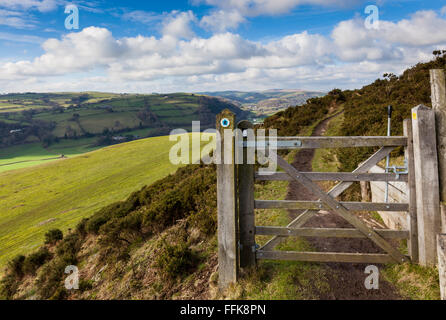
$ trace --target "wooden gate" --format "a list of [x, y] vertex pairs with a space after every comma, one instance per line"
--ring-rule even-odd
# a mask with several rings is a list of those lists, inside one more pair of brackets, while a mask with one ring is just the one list
[[[404, 123], [404, 136], [377, 137], [277, 137], [277, 149], [297, 149], [379, 147], [381, 148], [351, 173], [299, 172], [273, 150], [264, 152], [264, 156], [282, 168], [284, 172], [277, 172], [267, 175], [262, 175], [255, 171], [255, 165], [247, 162], [247, 155], [258, 146], [268, 146], [269, 140], [257, 140], [253, 143], [244, 138], [243, 145], [243, 164], [217, 164], [218, 215], [219, 265], [219, 280], [221, 287], [237, 280], [239, 268], [255, 266], [257, 261], [265, 259], [322, 262], [368, 263], [399, 263], [418, 260], [418, 244], [412, 128], [408, 119]], [[273, 250], [279, 243], [289, 236], [339, 238], [369, 238], [386, 253], [379, 254], [359, 253], [317, 252], [294, 252]], [[342, 202], [335, 200], [356, 181], [399, 181], [408, 183], [410, 192], [408, 203], [384, 203]], [[254, 200], [254, 180], [276, 180], [297, 181], [319, 198], [319, 201], [294, 201]], [[410, 230], [386, 230], [370, 228], [354, 211], [397, 211], [408, 212]], [[302, 209], [306, 210], [285, 227], [255, 226], [255, 209], [274, 209], [272, 208]], [[235, 126], [235, 116], [226, 110], [217, 117], [217, 130], [221, 136], [221, 145], [229, 142], [233, 144], [232, 154], [224, 154], [229, 152], [221, 150], [221, 159], [235, 159], [236, 138], [224, 134], [225, 129], [242, 131], [254, 127], [250, 122], [242, 121]], [[408, 170], [403, 173], [368, 173], [369, 170], [398, 147], [404, 147]], [[327, 209], [337, 213], [355, 228], [303, 228], [304, 224], [319, 211]], [[391, 239], [406, 239], [408, 244], [408, 255], [403, 254], [387, 240]], [[322, 190], [314, 181], [335, 181], [340, 182], [328, 192]], [[273, 236], [266, 244], [259, 248], [255, 241], [255, 235]]]

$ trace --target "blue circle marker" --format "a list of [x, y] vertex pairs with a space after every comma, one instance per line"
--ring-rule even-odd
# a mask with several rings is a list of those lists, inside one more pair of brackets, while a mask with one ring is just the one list
[[225, 118], [224, 117], [221, 121], [221, 126], [224, 128], [226, 128], [230, 126], [230, 122], [229, 119]]

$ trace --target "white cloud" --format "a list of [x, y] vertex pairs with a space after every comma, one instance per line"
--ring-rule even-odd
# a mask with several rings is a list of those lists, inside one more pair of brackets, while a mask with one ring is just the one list
[[192, 11], [182, 12], [173, 11], [165, 20], [163, 23], [162, 33], [167, 36], [171, 36], [175, 38], [184, 38], [188, 39], [193, 37], [194, 33], [191, 28], [191, 23], [196, 21], [196, 17]]
[[446, 20], [431, 10], [415, 13], [410, 19], [395, 22], [381, 21], [380, 30], [369, 30], [364, 27], [364, 21], [358, 18], [338, 23], [329, 36], [305, 32], [289, 35], [277, 40], [264, 43], [251, 41], [231, 32], [218, 33], [205, 39], [194, 34], [190, 26], [197, 18], [190, 12], [175, 12], [168, 14], [163, 26], [162, 36], [158, 38], [141, 36], [121, 38], [116, 38], [105, 28], [92, 27], [64, 36], [60, 39], [50, 39], [43, 43], [44, 54], [34, 59], [14, 62], [0, 62], [0, 86], [3, 90], [20, 91], [25, 81], [29, 81], [26, 86], [27, 91], [59, 90], [65, 85], [68, 90], [92, 89], [123, 92], [138, 91], [143, 92], [194, 91], [234, 89], [264, 89], [274, 87], [314, 89], [329, 89], [335, 86], [352, 88], [368, 83], [385, 72], [398, 73], [417, 62], [429, 60], [434, 49], [446, 47], [446, 35], [436, 30], [445, 30]]
[[414, 46], [439, 44], [446, 41], [446, 21], [439, 16], [433, 11], [419, 11], [412, 16], [410, 20], [406, 19], [400, 21], [396, 23], [388, 22], [384, 21], [382, 26], [380, 26], [381, 33], [388, 42]]
[[209, 15], [203, 17], [200, 22], [200, 26], [206, 29], [211, 30], [215, 32], [223, 32], [230, 29], [235, 29], [242, 23], [246, 21], [246, 20], [239, 12], [235, 10], [227, 11], [222, 10], [218, 10], [213, 12]]
[[446, 20], [441, 18], [435, 11], [420, 11], [412, 15], [410, 19], [404, 19], [398, 22], [380, 21], [379, 29], [367, 29], [362, 19], [355, 19], [341, 22], [334, 29], [331, 35], [336, 47], [336, 53], [341, 60], [348, 61], [358, 61], [369, 60], [378, 61], [403, 60], [407, 59], [410, 50], [417, 52], [421, 50], [425, 51], [430, 48], [440, 47], [446, 43]]

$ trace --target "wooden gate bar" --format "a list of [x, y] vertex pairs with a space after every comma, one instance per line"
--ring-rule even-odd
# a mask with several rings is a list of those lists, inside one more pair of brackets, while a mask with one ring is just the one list
[[[318, 149], [345, 148], [368, 147], [384, 147], [391, 146], [395, 147], [407, 145], [407, 137], [399, 136], [386, 137], [380, 136], [375, 137], [371, 136], [347, 136], [343, 137], [275, 137], [277, 141], [277, 150], [288, 149]], [[271, 140], [257, 140], [256, 142], [252, 141], [244, 142], [243, 145], [251, 147], [266, 148], [272, 144]], [[285, 145], [281, 142], [291, 142]]]
[[[256, 209], [275, 209], [279, 208], [288, 209], [293, 209], [322, 210], [320, 209], [327, 210], [331, 209], [328, 205], [318, 201], [301, 201], [279, 200], [255, 200], [254, 205]], [[409, 209], [409, 205], [404, 203], [378, 203], [356, 202], [338, 202], [347, 209], [353, 211], [379, 211], [402, 212], [407, 212]]]
[[260, 260], [278, 260], [295, 261], [318, 262], [333, 262], [356, 263], [369, 263], [384, 264], [394, 262], [394, 259], [389, 254], [376, 254], [354, 253], [344, 253], [322, 252], [300, 252], [278, 251], [257, 251], [256, 258]]
[[[256, 230], [256, 235], [275, 235], [286, 236], [309, 237], [341, 238], [368, 238], [362, 233], [358, 229], [344, 228], [299, 228], [273, 227], [257, 226], [255, 230]], [[389, 239], [408, 239], [410, 235], [409, 231], [405, 230], [402, 231], [398, 230], [378, 229], [374, 229], [374, 231], [384, 238]]]
[[[308, 178], [313, 181], [347, 181], [351, 182], [368, 181], [397, 182], [407, 182], [408, 178], [407, 174], [383, 173], [360, 173], [362, 174], [354, 173], [341, 173], [337, 172], [333, 173], [317, 172], [301, 172]], [[294, 179], [286, 173], [282, 172], [279, 172], [267, 174], [261, 174], [257, 171], [255, 178], [260, 181], [291, 181]]]
[[[356, 169], [352, 172], [357, 174], [362, 173], [366, 173], [380, 161], [390, 154], [394, 149], [394, 147], [384, 147], [380, 149], [368, 159], [364, 162]], [[290, 223], [286, 226], [292, 228], [297, 228], [302, 226], [315, 214], [320, 210], [306, 210], [294, 220]], [[329, 195], [333, 197], [337, 197], [350, 187], [354, 183], [345, 181], [339, 183], [328, 192]], [[271, 250], [279, 244], [284, 238], [277, 236], [269, 240], [260, 250]]]
[[413, 141], [412, 124], [411, 119], [405, 119], [403, 123], [403, 130], [404, 134], [408, 137], [408, 145], [405, 149], [405, 158], [407, 162], [408, 168], [408, 189], [409, 209], [408, 214], [410, 233], [410, 238], [408, 242], [408, 250], [410, 254], [413, 263], [418, 263], [419, 259], [418, 232], [417, 212], [416, 203], [416, 194], [415, 171], [413, 148]]
[[272, 151], [270, 151], [268, 157], [270, 161], [277, 160], [277, 164], [298, 182], [319, 198], [330, 207], [333, 211], [337, 213], [353, 226], [359, 230], [369, 238], [376, 244], [392, 256], [396, 262], [404, 262], [409, 261], [400, 251], [396, 249], [377, 233], [366, 225], [366, 224], [357, 217], [353, 215], [337, 201], [334, 198], [323, 191], [309, 179], [303, 175], [290, 164]]

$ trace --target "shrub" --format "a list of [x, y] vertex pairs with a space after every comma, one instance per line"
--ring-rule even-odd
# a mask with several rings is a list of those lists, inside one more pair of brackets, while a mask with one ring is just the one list
[[76, 259], [76, 255], [80, 248], [80, 239], [78, 235], [76, 234], [70, 234], [58, 245], [57, 250], [56, 252], [58, 256], [62, 258], [69, 264], [75, 264], [77, 260]]
[[72, 264], [60, 258], [56, 258], [47, 264], [43, 266], [36, 283], [37, 291], [41, 299], [48, 299], [54, 296], [56, 292], [59, 292], [58, 296], [62, 295], [64, 291], [62, 280], [66, 266]]
[[0, 282], [0, 300], [6, 299], [7, 300], [12, 299], [17, 290], [19, 282], [17, 280], [14, 275], [10, 274], [2, 278]]
[[45, 234], [45, 244], [54, 244], [63, 239], [63, 233], [61, 230], [57, 229], [52, 229]]
[[76, 231], [80, 236], [85, 237], [87, 234], [87, 224], [89, 220], [88, 218], [83, 218], [78, 224], [76, 227]]
[[48, 299], [51, 300], [64, 300], [68, 296], [68, 292], [67, 291], [64, 287], [60, 286], [56, 289], [56, 290], [54, 294]]
[[93, 288], [93, 280], [89, 280], [81, 279], [79, 282], [79, 290], [82, 292], [90, 290]]
[[23, 269], [24, 273], [29, 274], [35, 274], [38, 268], [39, 268], [53, 256], [51, 254], [46, 247], [41, 247], [37, 252], [33, 253], [26, 257], [26, 258], [23, 265]]
[[23, 265], [26, 258], [22, 255], [18, 255], [12, 260], [8, 263], [8, 269], [9, 273], [17, 278], [21, 278], [23, 275]]
[[170, 278], [174, 278], [188, 273], [192, 267], [196, 265], [198, 259], [190, 249], [186, 243], [177, 244], [173, 245], [169, 244], [164, 240], [162, 240], [163, 245], [162, 246], [160, 252], [158, 252], [157, 257], [155, 263], [155, 267], [159, 268], [164, 274]]

